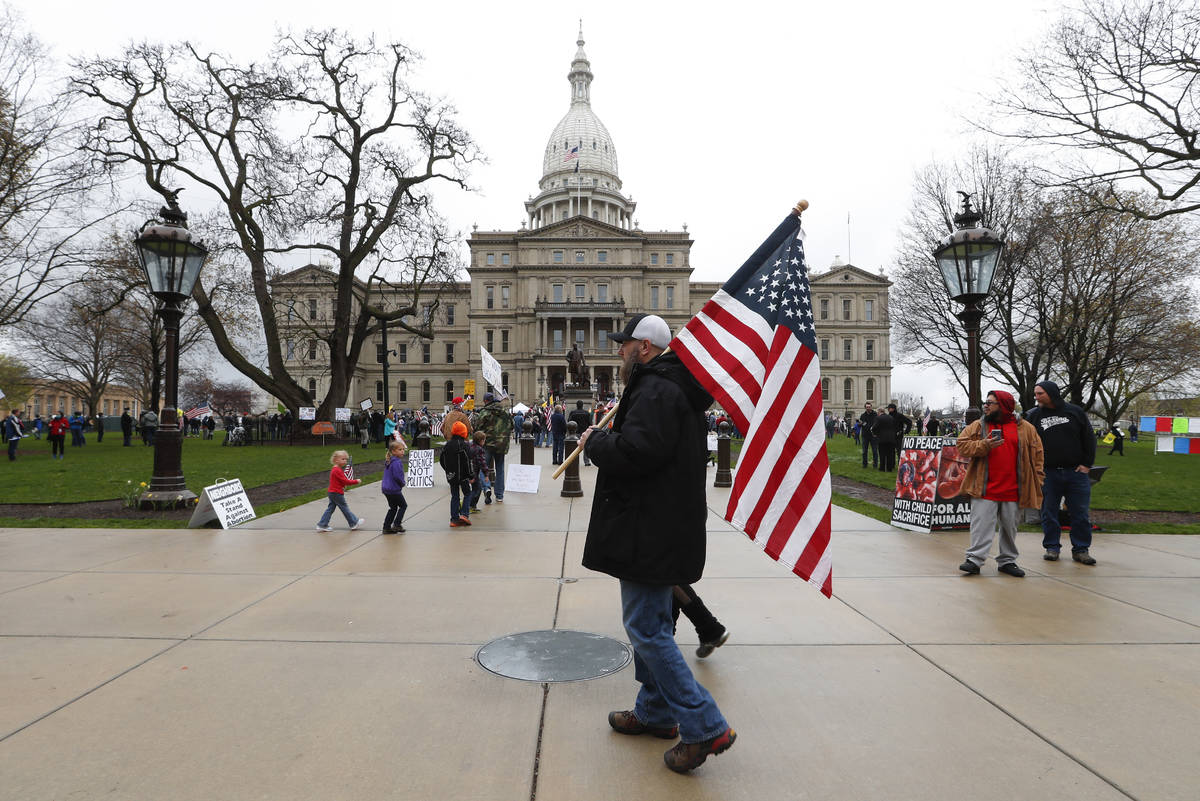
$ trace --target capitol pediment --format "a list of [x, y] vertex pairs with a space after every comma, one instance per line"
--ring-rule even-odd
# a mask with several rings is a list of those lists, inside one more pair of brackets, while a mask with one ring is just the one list
[[815, 275], [810, 274], [810, 285], [842, 285], [854, 283], [859, 284], [868, 284], [890, 286], [891, 282], [884, 276], [872, 273], [852, 265], [846, 264], [833, 267], [827, 272]]
[[524, 233], [521, 238], [527, 240], [599, 239], [639, 239], [639, 237], [627, 230], [592, 219], [579, 217], [558, 222]]

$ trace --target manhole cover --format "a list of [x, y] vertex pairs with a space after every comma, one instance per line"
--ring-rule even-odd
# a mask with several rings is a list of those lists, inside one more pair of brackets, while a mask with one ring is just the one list
[[586, 680], [610, 675], [624, 668], [632, 659], [631, 649], [623, 643], [605, 636], [583, 632], [566, 630], [540, 630], [513, 634], [484, 644], [476, 653], [476, 659], [482, 667], [498, 675], [521, 680], [539, 682], [562, 682]]

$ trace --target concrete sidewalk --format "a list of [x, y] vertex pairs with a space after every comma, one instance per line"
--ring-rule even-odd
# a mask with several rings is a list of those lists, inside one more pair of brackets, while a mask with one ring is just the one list
[[543, 685], [493, 676], [473, 660], [479, 645], [510, 633], [557, 626], [622, 639], [617, 581], [580, 567], [594, 468], [584, 468], [585, 498], [562, 499], [546, 465], [539, 496], [513, 494], [476, 517], [472, 528], [449, 529], [446, 489], [408, 490], [407, 534], [380, 536], [385, 505], [376, 483], [349, 493], [350, 506], [369, 522], [355, 533], [337, 516], [332, 534], [313, 531], [324, 500], [253, 522], [236, 531], [0, 530], [0, 799], [292, 800], [443, 799], [889, 799], [1196, 799], [1200, 777], [1200, 536], [1096, 535], [1097, 567], [1041, 561], [1040, 536], [1019, 535], [1025, 580], [998, 575], [991, 560], [979, 577], [959, 574], [965, 534], [920, 536], [835, 508], [833, 600], [784, 571], [721, 519], [726, 491], [710, 490], [708, 569], [697, 589], [733, 636], [707, 661], [692, 656], [697, 640], [685, 621], [678, 636], [687, 658], [740, 736], [735, 746], [688, 776], [674, 775], [661, 762], [669, 741], [617, 735], [604, 722], [608, 710], [630, 708], [635, 691], [632, 668], [592, 681]]

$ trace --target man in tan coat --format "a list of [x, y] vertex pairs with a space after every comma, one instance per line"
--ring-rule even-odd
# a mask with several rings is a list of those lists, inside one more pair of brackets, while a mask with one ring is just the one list
[[962, 491], [971, 496], [970, 544], [960, 570], [969, 575], [978, 574], [989, 553], [998, 525], [1000, 533], [997, 561], [998, 571], [1017, 578], [1026, 575], [1016, 563], [1018, 553], [1015, 538], [1019, 508], [1041, 508], [1041, 490], [1044, 478], [1042, 442], [1036, 428], [1014, 413], [1015, 401], [1011, 393], [995, 390], [988, 393], [983, 418], [972, 423], [957, 437], [958, 454], [971, 460], [963, 480]]

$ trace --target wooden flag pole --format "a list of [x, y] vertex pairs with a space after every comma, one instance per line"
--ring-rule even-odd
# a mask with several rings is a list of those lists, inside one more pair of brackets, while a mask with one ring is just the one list
[[[556, 470], [552, 475], [552, 480], [559, 478], [571, 463], [577, 459], [583, 450], [583, 446], [581, 442], [576, 448], [564, 461]], [[594, 427], [603, 428], [609, 423], [619, 407], [619, 404], [612, 407]]]

